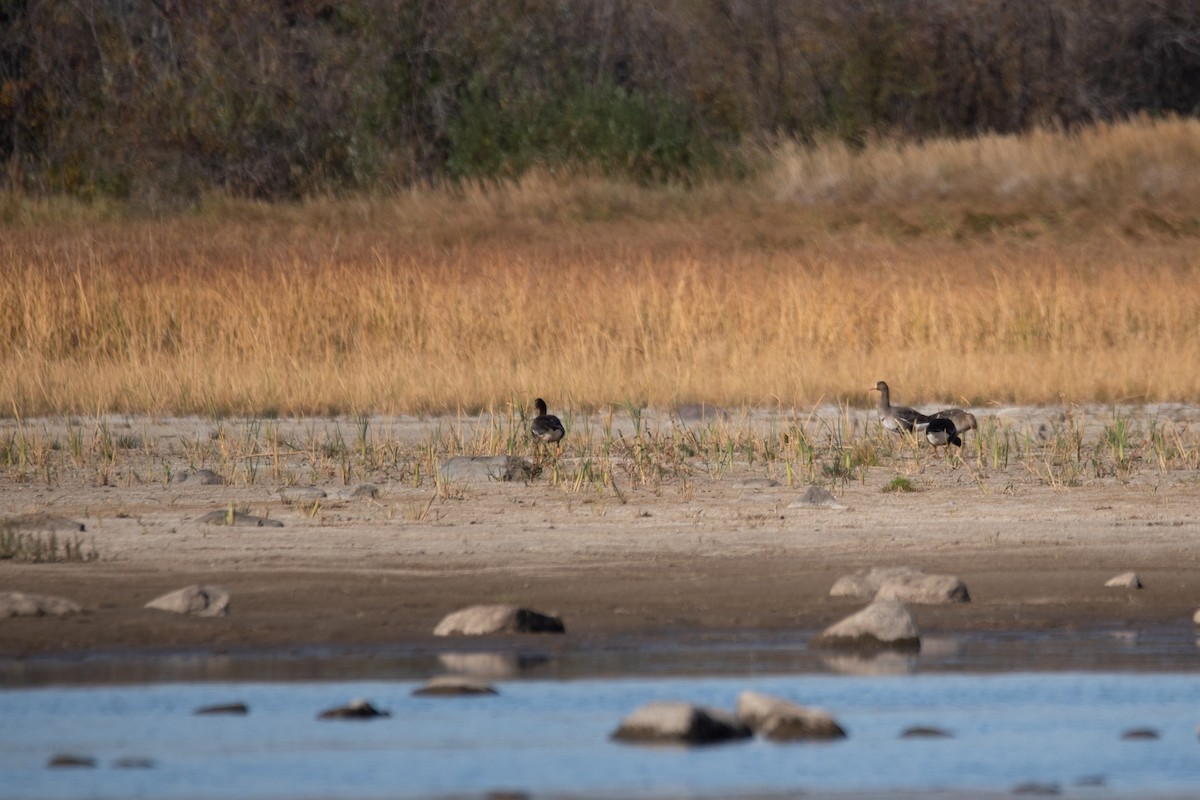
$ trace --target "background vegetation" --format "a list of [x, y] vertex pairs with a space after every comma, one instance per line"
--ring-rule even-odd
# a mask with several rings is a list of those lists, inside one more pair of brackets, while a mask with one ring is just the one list
[[799, 0], [486, 0], [211, 0], [0, 0], [0, 413], [200, 412], [212, 415], [471, 410], [546, 396], [556, 408], [701, 402], [802, 407], [822, 401], [866, 402], [865, 387], [886, 378], [902, 402], [1192, 401], [1200, 391], [1200, 337], [1200, 0], [850, 0], [834, 3]]
[[960, 137], [1119, 120], [1139, 112], [1193, 114], [1200, 108], [1200, 2], [1148, 0], [667, 0], [650, 3], [628, 0], [214, 0], [0, 0], [0, 160], [10, 189], [128, 197], [155, 208], [215, 190], [253, 198], [294, 198], [347, 190], [387, 190], [445, 178], [513, 177], [531, 168], [587, 164], [605, 174], [650, 180], [745, 172], [755, 148], [784, 139], [809, 144], [831, 137], [858, 147], [872, 137]]
[[383, 196], [276, 203], [208, 197], [195, 212], [128, 216], [125, 204], [11, 197], [0, 211], [7, 221], [0, 247], [0, 402], [7, 413], [194, 412], [208, 415], [468, 411], [547, 398], [556, 409], [707, 403], [805, 408], [820, 402], [866, 403], [875, 380], [889, 380], [899, 403], [1195, 401], [1200, 386], [1200, 249], [1200, 121], [1157, 120], [957, 141], [780, 147], [753, 180], [702, 182], [686, 190], [585, 174], [567, 178], [538, 172], [489, 188], [419, 189]]

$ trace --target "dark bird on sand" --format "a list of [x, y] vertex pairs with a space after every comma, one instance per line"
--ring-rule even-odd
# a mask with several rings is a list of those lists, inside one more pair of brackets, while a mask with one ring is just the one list
[[544, 444], [557, 443], [565, 436], [565, 430], [560, 419], [556, 416], [548, 414], [546, 402], [541, 398], [536, 398], [535, 403], [537, 415], [531, 422], [531, 434], [534, 440]]
[[969, 431], [977, 428], [977, 421], [974, 415], [962, 409], [956, 408], [951, 408], [938, 411], [929, 416], [936, 419], [939, 418], [948, 420], [953, 423], [956, 433], [960, 435]]
[[952, 444], [961, 448], [962, 443], [954, 424], [949, 419], [941, 418], [931, 418], [924, 430], [927, 441], [936, 449], [939, 446], [948, 446]]

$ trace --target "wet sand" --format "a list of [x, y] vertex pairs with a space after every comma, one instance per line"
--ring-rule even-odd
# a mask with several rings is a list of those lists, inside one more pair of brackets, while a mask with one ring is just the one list
[[[901, 565], [960, 576], [970, 589], [971, 603], [912, 607], [923, 633], [992, 630], [1043, 630], [1167, 624], [1191, 627], [1200, 594], [1200, 476], [1190, 469], [1163, 473], [1146, 465], [1131, 476], [1092, 478], [1073, 486], [1051, 486], [1020, 464], [984, 471], [919, 454], [873, 468], [834, 489], [842, 509], [789, 507], [804, 489], [761, 465], [709, 471], [698, 466], [686, 477], [642, 486], [618, 473], [622, 494], [548, 483], [466, 482], [441, 496], [429, 482], [415, 488], [386, 474], [351, 476], [378, 485], [378, 497], [334, 498], [347, 485], [336, 475], [293, 463], [287, 481], [318, 484], [330, 494], [318, 507], [283, 502], [279, 482], [260, 472], [251, 483], [236, 470], [229, 485], [195, 485], [165, 480], [164, 463], [183, 471], [187, 458], [164, 443], [162, 455], [143, 464], [130, 457], [100, 485], [94, 467], [63, 471], [57, 481], [0, 477], [0, 517], [41, 511], [85, 523], [82, 541], [100, 555], [90, 563], [36, 564], [0, 560], [0, 589], [60, 595], [83, 605], [84, 613], [64, 617], [0, 619], [0, 656], [11, 658], [89, 653], [432, 643], [432, 630], [444, 615], [467, 604], [509, 602], [560, 615], [575, 642], [744, 631], [793, 632], [804, 637], [862, 606], [864, 601], [828, 596], [835, 579], [858, 569]], [[163, 593], [194, 583], [218, 585], [233, 595], [230, 615], [208, 619], [183, 617], [142, 607]], [[227, 527], [200, 522], [202, 515], [231, 505], [284, 522], [283, 528]], [[1146, 587], [1139, 590], [1104, 587], [1108, 577], [1136, 570]], [[890, 494], [882, 490], [898, 473], [907, 476], [920, 491]], [[166, 428], [209, 424], [193, 421], [153, 423]], [[190, 428], [178, 432], [180, 442], [196, 435]]]

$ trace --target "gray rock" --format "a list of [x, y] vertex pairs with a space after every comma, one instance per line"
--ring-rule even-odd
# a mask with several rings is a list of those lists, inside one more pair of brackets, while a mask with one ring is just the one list
[[692, 745], [709, 744], [751, 737], [753, 731], [727, 713], [715, 709], [699, 707], [685, 702], [660, 701], [646, 704], [627, 716], [612, 735], [613, 740], [635, 743], [670, 743]]
[[466, 483], [496, 481], [529, 481], [535, 476], [533, 462], [514, 456], [499, 455], [501, 456], [479, 456], [475, 457], [461, 456], [452, 457], [441, 463], [438, 468], [440, 478], [444, 481]]
[[464, 696], [497, 695], [498, 693], [494, 688], [485, 682], [476, 678], [454, 675], [443, 675], [432, 678], [423, 686], [413, 691], [413, 695], [422, 696]]
[[361, 720], [386, 717], [390, 717], [390, 712], [377, 709], [365, 699], [359, 698], [354, 700], [346, 706], [333, 708], [323, 711], [318, 715], [318, 719], [327, 720], [337, 719], [354, 720]]
[[866, 651], [890, 648], [904, 650], [919, 650], [920, 640], [916, 623], [906, 606], [898, 601], [876, 601], [861, 610], [829, 627], [810, 642], [811, 646]]
[[77, 603], [61, 597], [9, 591], [11, 592], [0, 592], [0, 619], [21, 616], [61, 616], [82, 612], [81, 608]]
[[865, 599], [873, 598], [885, 581], [894, 578], [900, 578], [911, 575], [922, 575], [921, 571], [906, 565], [896, 567], [874, 567], [867, 570], [860, 570], [850, 575], [839, 578], [829, 592], [830, 596], [839, 597], [849, 597]]
[[965, 603], [971, 600], [965, 583], [959, 578], [951, 575], [917, 575], [899, 576], [887, 579], [883, 582], [875, 596], [875, 600], [894, 600], [906, 603], [923, 604]]
[[198, 708], [192, 713], [195, 715], [245, 715], [249, 713], [249, 707], [243, 702], [230, 703], [211, 705]]
[[248, 514], [228, 509], [222, 509], [207, 513], [199, 519], [201, 523], [226, 526], [247, 527], [285, 527], [281, 521]]
[[1144, 587], [1136, 572], [1129, 571], [1113, 577], [1106, 581], [1105, 586], [1109, 587], [1135, 589], [1140, 589]]
[[85, 524], [60, 516], [39, 512], [35, 513], [7, 517], [0, 521], [0, 530], [7, 530], [13, 532], [51, 533], [78, 533], [86, 531]]
[[484, 635], [504, 633], [563, 633], [565, 629], [561, 620], [557, 617], [509, 604], [471, 606], [454, 612], [441, 620], [434, 630], [435, 636], [468, 635]]
[[132, 756], [117, 758], [111, 762], [112, 768], [119, 769], [154, 769], [155, 763], [152, 759], [143, 757]]
[[209, 469], [200, 469], [193, 471], [182, 471], [175, 474], [172, 480], [175, 482], [192, 485], [224, 485], [226, 482], [224, 478]]
[[185, 615], [205, 617], [225, 616], [229, 613], [230, 595], [223, 589], [211, 586], [191, 585], [159, 597], [147, 603], [144, 607]]
[[1157, 730], [1150, 728], [1135, 728], [1124, 731], [1121, 736], [1121, 740], [1157, 740], [1161, 737]]
[[289, 505], [301, 504], [310, 505], [328, 497], [326, 491], [317, 486], [291, 486], [278, 489], [277, 493], [284, 504]]
[[841, 510], [845, 508], [829, 491], [817, 486], [810, 486], [794, 501], [789, 504], [788, 508], [825, 508]]
[[737, 719], [752, 730], [774, 741], [815, 740], [826, 740], [846, 737], [845, 731], [832, 717], [829, 713], [821, 709], [803, 707], [779, 698], [751, 691], [744, 691], [739, 695], [736, 712]]
[[950, 733], [942, 729], [933, 727], [921, 726], [915, 726], [905, 729], [901, 734], [901, 738], [953, 738]]
[[830, 596], [843, 597], [872, 598], [878, 600], [896, 600], [907, 603], [934, 604], [957, 602], [969, 602], [970, 598], [966, 585], [960, 578], [950, 575], [930, 575], [911, 567], [901, 566], [897, 567], [872, 568], [839, 578], [830, 590]]

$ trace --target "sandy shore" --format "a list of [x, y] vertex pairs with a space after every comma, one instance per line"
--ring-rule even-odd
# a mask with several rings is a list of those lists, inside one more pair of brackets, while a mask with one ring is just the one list
[[[101, 486], [94, 466], [60, 470], [55, 479], [0, 477], [0, 516], [46, 513], [82, 522], [84, 546], [100, 555], [92, 562], [43, 564], [0, 561], [0, 589], [61, 595], [83, 605], [85, 613], [65, 617], [0, 619], [0, 655], [10, 657], [109, 650], [387, 644], [430, 641], [435, 624], [448, 612], [473, 603], [512, 602], [563, 616], [570, 637], [655, 636], [684, 631], [793, 630], [802, 637], [860, 607], [861, 602], [828, 596], [837, 577], [865, 567], [904, 565], [961, 576], [970, 589], [971, 603], [912, 608], [923, 631], [1010, 630], [1158, 623], [1189, 625], [1200, 600], [1200, 478], [1191, 470], [1164, 472], [1146, 466], [1132, 475], [1089, 479], [1072, 486], [1051, 486], [1020, 464], [984, 472], [923, 454], [868, 469], [834, 489], [843, 509], [790, 507], [802, 491], [769, 466], [743, 464], [717, 471], [698, 467], [685, 480], [623, 487], [620, 495], [539, 480], [532, 483], [466, 482], [448, 492], [389, 478], [388, 471], [351, 477], [376, 483], [378, 496], [337, 497], [347, 486], [339, 475], [294, 462], [286, 481], [317, 484], [329, 494], [316, 505], [284, 502], [278, 481], [259, 473], [251, 483], [236, 469], [223, 486], [166, 480], [189, 467], [186, 444], [211, 422], [155, 421], [156, 455], [117, 463]], [[186, 618], [142, 608], [153, 597], [192, 583], [217, 584], [232, 593], [231, 614], [217, 619]], [[232, 505], [283, 522], [283, 527], [227, 527], [200, 522], [203, 514]], [[1108, 577], [1134, 569], [1146, 586], [1140, 590], [1106, 588]], [[899, 473], [907, 476], [920, 491], [890, 494], [882, 489]]]

